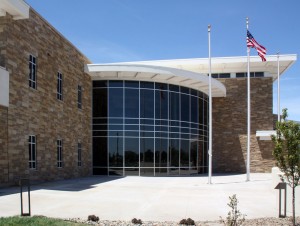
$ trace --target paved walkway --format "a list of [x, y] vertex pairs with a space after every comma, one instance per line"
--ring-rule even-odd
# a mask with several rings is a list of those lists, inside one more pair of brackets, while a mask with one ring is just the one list
[[[32, 210], [32, 215], [43, 215], [51, 217], [66, 218], [74, 218], [78, 217], [86, 219], [88, 215], [94, 214], [98, 216], [103, 220], [130, 220], [135, 217], [147, 221], [177, 221], [189, 217], [195, 220], [218, 220], [219, 216], [226, 217], [229, 210], [227, 204], [231, 195], [236, 194], [239, 201], [238, 209], [243, 213], [247, 214], [247, 218], [272, 217], [278, 217], [276, 199], [278, 193], [272, 185], [271, 174], [251, 174], [251, 182], [245, 182], [246, 175], [237, 175], [213, 176], [211, 185], [207, 184], [207, 176], [195, 177], [105, 177], [96, 176], [85, 178], [46, 183], [32, 186], [31, 198]], [[0, 216], [5, 216], [20, 215], [20, 199], [19, 188], [6, 188], [0, 190]]]

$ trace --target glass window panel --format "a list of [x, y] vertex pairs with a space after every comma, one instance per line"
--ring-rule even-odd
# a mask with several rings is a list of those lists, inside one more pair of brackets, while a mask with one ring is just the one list
[[168, 127], [167, 126], [157, 125], [156, 124], [156, 129], [154, 130], [159, 131], [163, 131], [167, 132], [168, 131]]
[[148, 168], [142, 167], [144, 168], [140, 168], [140, 175], [143, 176], [154, 176], [154, 168]]
[[167, 138], [168, 136], [168, 132], [156, 132], [155, 135], [155, 137], [160, 138], [158, 137]]
[[109, 136], [114, 137], [119, 137], [123, 136], [123, 130], [118, 131], [118, 130], [114, 131], [109, 131]]
[[181, 87], [180, 91], [182, 92], [180, 93], [190, 94], [190, 89], [185, 87]]
[[141, 131], [140, 134], [141, 137], [154, 137], [154, 132], [149, 132]]
[[125, 81], [125, 87], [138, 88], [139, 88], [139, 82], [137, 81]]
[[219, 76], [219, 78], [230, 78], [230, 73], [220, 73]]
[[139, 139], [137, 138], [125, 138], [125, 167], [139, 167]]
[[168, 92], [160, 90], [156, 90], [155, 92], [156, 98], [155, 103], [156, 107], [155, 105], [156, 110], [155, 117], [161, 119], [168, 119]]
[[107, 117], [107, 89], [103, 88], [99, 89], [93, 89], [93, 117]]
[[107, 167], [107, 138], [105, 137], [93, 137], [93, 166], [96, 167]]
[[189, 95], [181, 94], [181, 120], [184, 121], [189, 121], [190, 115], [190, 106], [189, 97], [190, 97]]
[[198, 123], [198, 98], [196, 97], [191, 96], [191, 121], [195, 123]]
[[113, 125], [109, 125], [109, 130], [115, 130], [122, 131], [123, 129], [123, 125], [111, 124]]
[[106, 124], [107, 122], [107, 118], [93, 118], [93, 124]]
[[119, 124], [123, 125], [123, 118], [109, 118], [109, 123], [112, 124]]
[[107, 136], [107, 131], [93, 131], [93, 136], [101, 136], [102, 137]]
[[123, 168], [109, 168], [109, 175], [112, 176], [123, 176]]
[[168, 152], [168, 140], [166, 139], [156, 139], [155, 144], [155, 167], [166, 167], [168, 166], [167, 162]]
[[108, 86], [107, 83], [108, 85], [108, 81], [103, 80], [105, 81], [100, 80], [102, 81], [93, 81], [93, 87], [96, 88], [104, 88]]
[[107, 130], [108, 129], [107, 124], [101, 124], [103, 125], [99, 124], [97, 125], [93, 125], [93, 130]]
[[140, 110], [141, 118], [154, 118], [154, 91], [152, 90], [147, 90], [141, 89], [140, 92]]
[[139, 124], [139, 119], [125, 119], [125, 124]]
[[139, 90], [137, 89], [125, 89], [125, 117], [132, 118], [139, 118]]
[[107, 175], [108, 169], [104, 167], [103, 168], [101, 167], [93, 167], [93, 175]]
[[112, 167], [123, 167], [123, 137], [110, 137], [108, 138], [109, 142], [109, 166]]
[[149, 125], [141, 125], [141, 130], [144, 131], [154, 131], [154, 126], [152, 125], [153, 126]]
[[138, 176], [139, 174], [139, 168], [125, 168], [125, 176]]
[[152, 138], [141, 138], [140, 142], [140, 151], [141, 149], [140, 155], [140, 159], [141, 167], [153, 167], [154, 165], [154, 139]]
[[154, 83], [152, 82], [140, 82], [140, 86], [141, 88], [145, 88], [154, 89]]
[[128, 137], [139, 137], [139, 131], [134, 132], [136, 131], [125, 131], [125, 136]]
[[179, 86], [173, 85], [169, 85], [169, 89], [170, 91], [179, 92]]
[[109, 117], [123, 117], [123, 89], [121, 88], [110, 88], [109, 91]]
[[169, 88], [168, 84], [162, 83], [156, 83], [155, 85], [156, 89], [164, 90], [168, 90], [168, 86]]
[[189, 151], [190, 149], [189, 144], [189, 140], [181, 140], [181, 145], [180, 162], [180, 167], [189, 167]]
[[170, 139], [169, 142], [170, 142], [169, 151], [170, 167], [179, 167], [179, 139]]
[[109, 81], [109, 87], [123, 87], [123, 81]]
[[192, 139], [194, 140], [191, 140], [190, 145], [190, 163], [191, 165], [189, 166], [193, 167], [197, 167], [197, 163], [198, 149], [198, 141], [196, 139]]
[[134, 130], [139, 131], [139, 125], [125, 125], [125, 130]]
[[179, 94], [177, 93], [172, 93], [171, 91], [170, 96], [170, 119], [173, 120], [179, 120], [179, 109], [180, 111], [179, 104]]

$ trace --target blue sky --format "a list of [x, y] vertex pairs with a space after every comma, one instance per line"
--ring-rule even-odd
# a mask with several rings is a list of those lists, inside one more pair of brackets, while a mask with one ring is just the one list
[[[207, 36], [207, 25], [212, 24], [211, 40], [212, 50], [212, 57], [233, 56], [246, 56], [246, 17], [249, 17], [249, 29], [258, 42], [267, 48], [267, 54], [276, 54], [279, 50], [281, 54], [300, 54], [300, 44], [298, 40], [300, 36], [299, 16], [300, 0], [254, 0], [250, 1], [240, 0], [117, 0], [25, 0], [27, 2], [69, 40], [94, 63], [102, 63], [130, 61], [208, 57]], [[300, 121], [300, 65], [299, 60], [281, 77], [281, 108], [288, 108], [289, 118]], [[274, 113], [277, 113], [277, 86], [274, 82]], [[256, 51], [251, 50], [251, 55], [256, 55]]]

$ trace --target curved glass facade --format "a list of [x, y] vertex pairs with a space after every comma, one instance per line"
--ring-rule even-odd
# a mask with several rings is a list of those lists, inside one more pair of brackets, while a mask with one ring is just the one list
[[207, 95], [199, 91], [174, 85], [160, 83], [137, 81], [104, 81], [93, 81], [93, 174], [116, 175], [120, 175], [125, 176], [130, 175], [153, 176], [178, 175], [188, 175], [206, 172], [207, 168], [208, 130], [208, 99]]

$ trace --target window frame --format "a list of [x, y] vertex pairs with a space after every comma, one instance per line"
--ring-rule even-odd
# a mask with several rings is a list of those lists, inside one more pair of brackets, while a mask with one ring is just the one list
[[83, 86], [79, 85], [77, 87], [77, 107], [80, 109], [82, 109], [82, 87]]
[[63, 101], [63, 75], [59, 70], [57, 73], [57, 99]]
[[82, 143], [78, 142], [77, 147], [77, 166], [80, 167], [82, 166]]
[[36, 150], [37, 142], [36, 135], [29, 135], [28, 142], [28, 147], [29, 155], [28, 159], [29, 165], [29, 169], [34, 170], [38, 169], [37, 168], [37, 161]]
[[32, 54], [30, 54], [29, 57], [29, 77], [28, 79], [29, 83], [29, 87], [35, 89], [37, 89], [37, 57]]
[[63, 154], [62, 156], [63, 152], [62, 154], [63, 150], [63, 140], [61, 139], [57, 139], [57, 166], [58, 168], [62, 168], [63, 166]]

